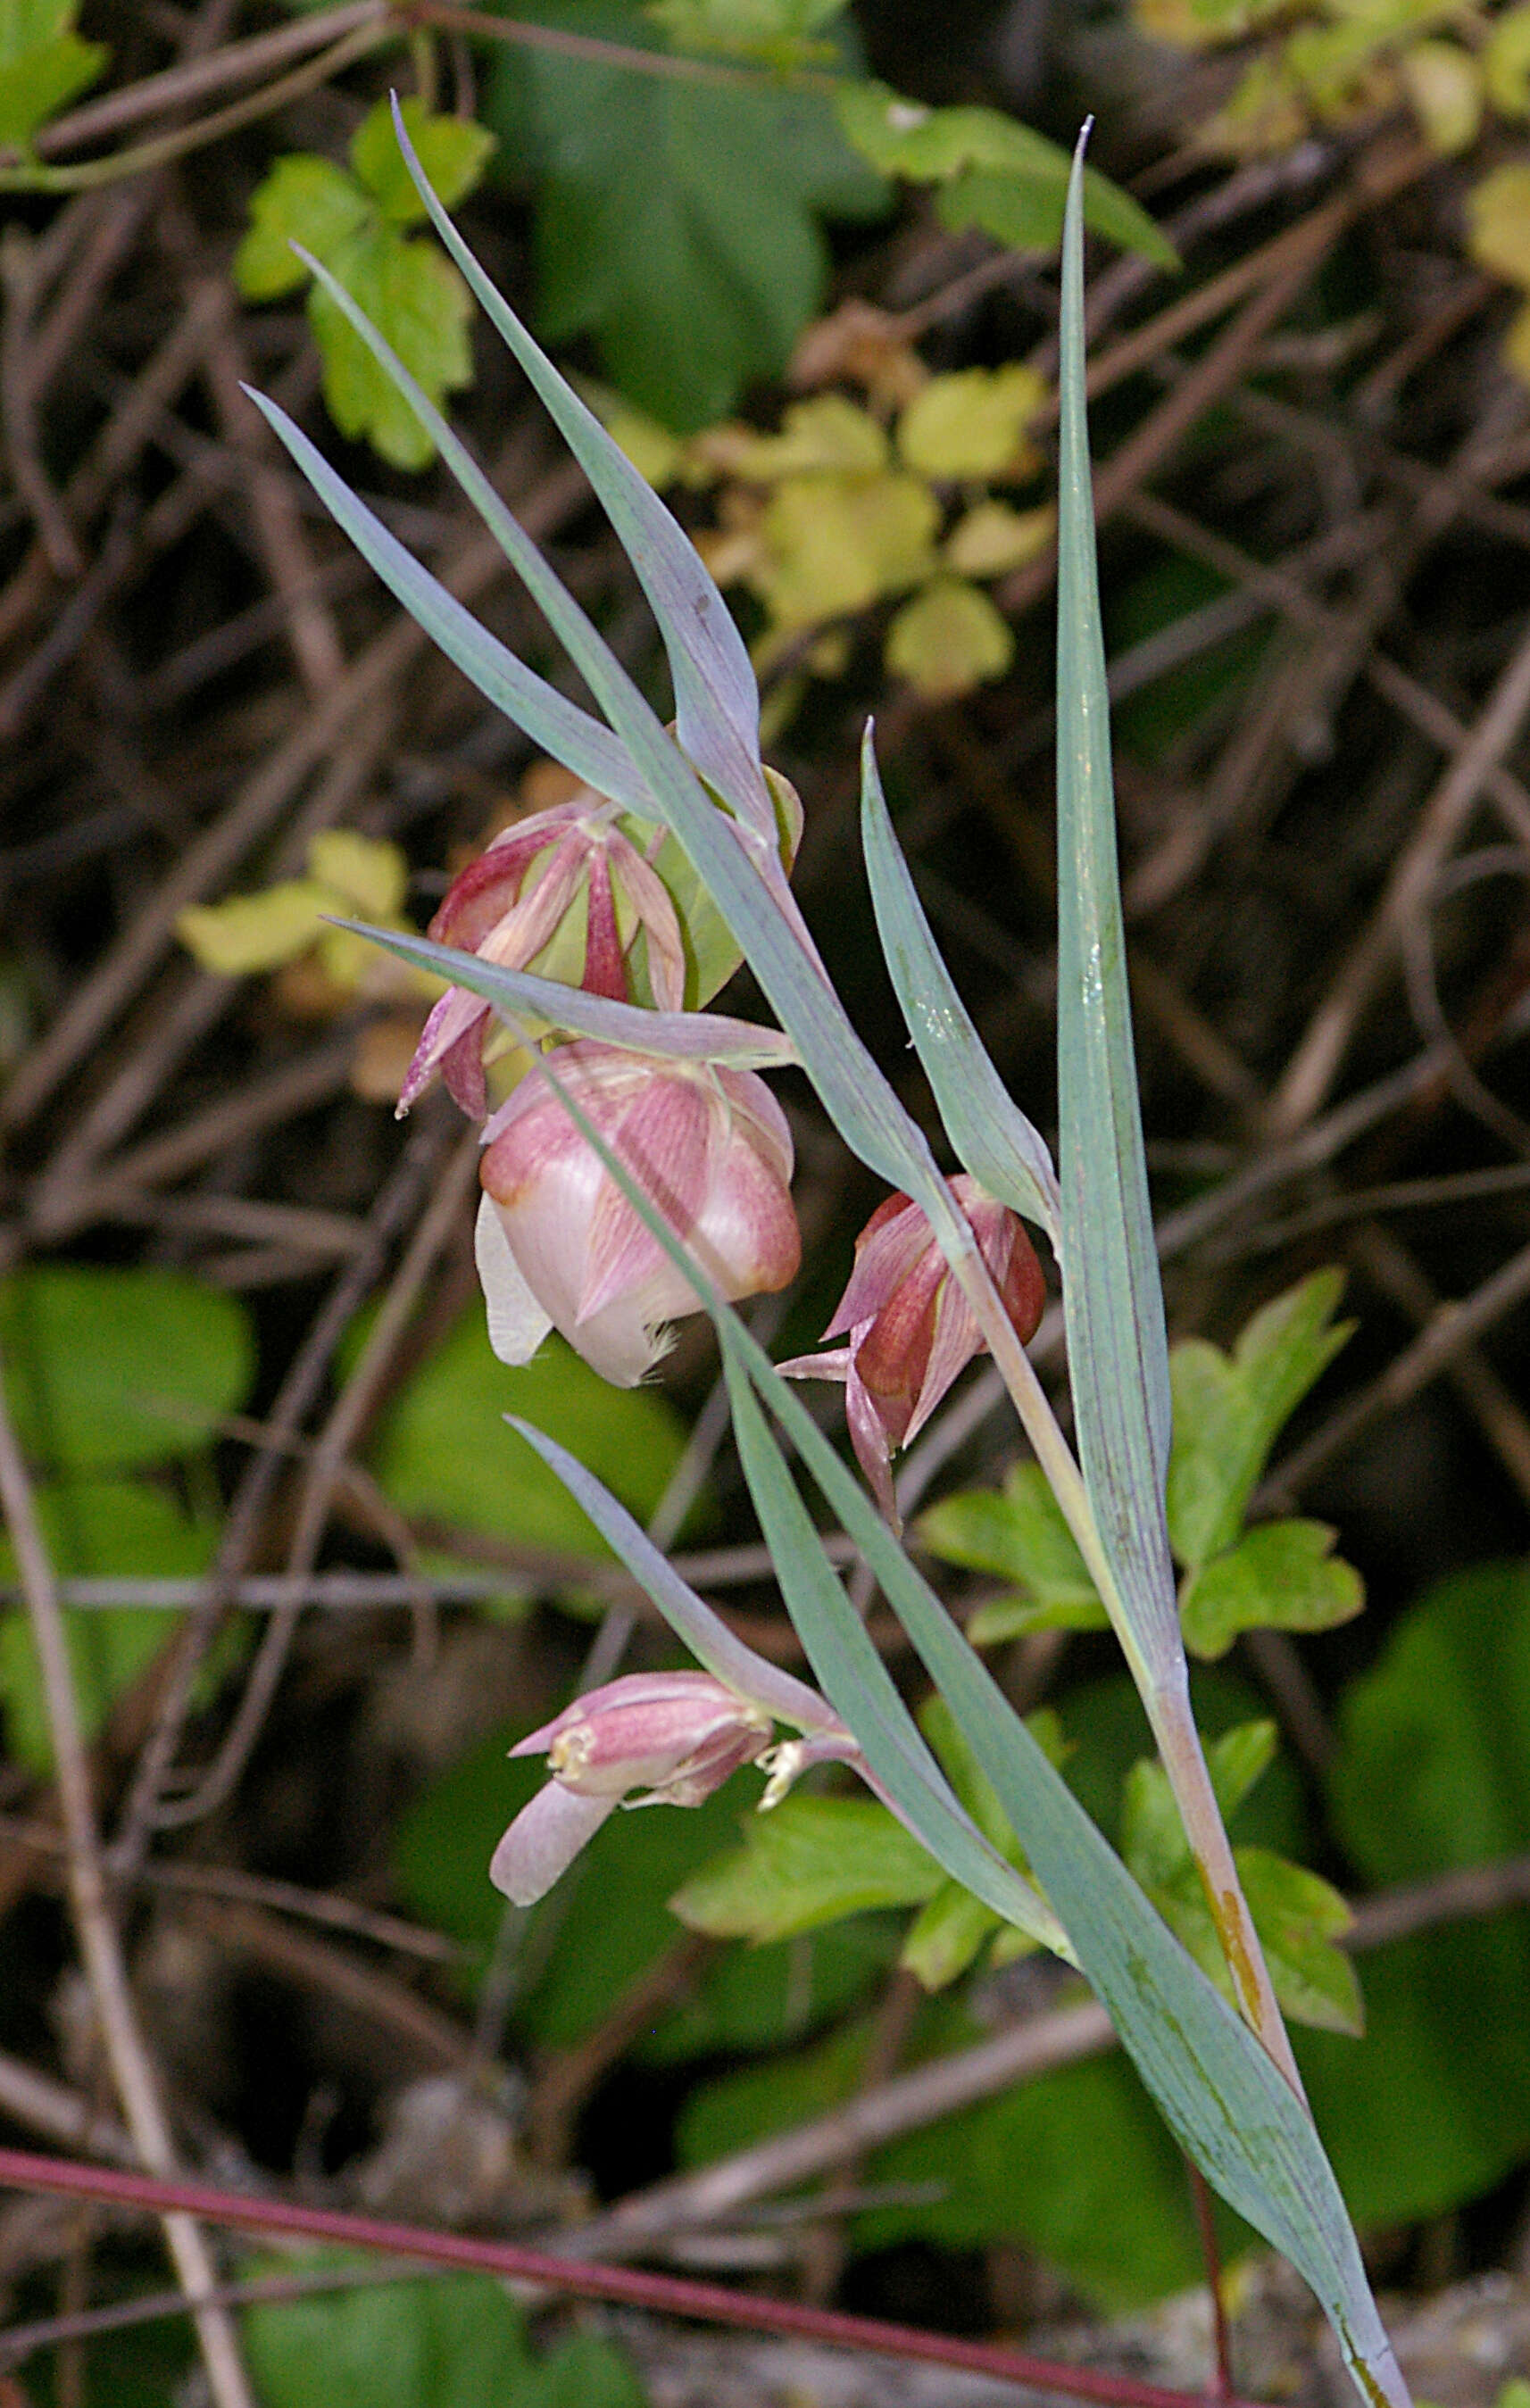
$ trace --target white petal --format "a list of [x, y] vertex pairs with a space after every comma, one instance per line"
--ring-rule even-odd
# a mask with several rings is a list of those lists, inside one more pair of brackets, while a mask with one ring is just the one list
[[554, 1778], [525, 1807], [501, 1838], [491, 1859], [490, 1877], [495, 1886], [518, 1906], [530, 1906], [545, 1894], [617, 1806], [615, 1797], [592, 1798], [575, 1794]]
[[530, 1359], [554, 1324], [524, 1278], [511, 1248], [494, 1200], [486, 1193], [482, 1198], [475, 1229], [475, 1258], [487, 1310], [488, 1332], [493, 1352], [504, 1363], [518, 1367]]

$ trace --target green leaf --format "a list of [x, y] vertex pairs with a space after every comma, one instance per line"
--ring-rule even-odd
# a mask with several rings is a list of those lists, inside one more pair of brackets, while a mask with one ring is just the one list
[[[470, 120], [449, 115], [431, 115], [416, 97], [401, 102], [401, 113], [422, 167], [445, 207], [453, 208], [477, 186], [497, 143], [492, 133]], [[354, 173], [385, 220], [400, 228], [421, 222], [427, 214], [399, 151], [389, 101], [383, 100], [372, 107], [353, 139], [349, 154]], [[307, 247], [318, 252], [318, 247], [302, 236]]]
[[1187, 1577], [1179, 1598], [1185, 1644], [1195, 1655], [1209, 1661], [1224, 1655], [1241, 1630], [1263, 1627], [1306, 1631], [1330, 1628], [1363, 1611], [1364, 1585], [1353, 1567], [1331, 1554], [1337, 1534], [1331, 1526], [1304, 1519], [1258, 1525], [1235, 1545]]
[[0, 1340], [8, 1405], [22, 1446], [38, 1465], [82, 1474], [125, 1469], [196, 1454], [245, 1400], [253, 1370], [253, 1345], [247, 1314], [238, 1300], [185, 1274], [158, 1269], [47, 1265], [18, 1271], [0, 1283]]
[[[1123, 1791], [1121, 1853], [1136, 1878], [1148, 1886], [1175, 1878], [1192, 1862], [1170, 1785], [1159, 1763], [1143, 1758], [1133, 1766]], [[1229, 1819], [1274, 1758], [1277, 1744], [1277, 1727], [1266, 1718], [1227, 1730], [1206, 1749], [1208, 1770], [1223, 1819]]]
[[[426, 394], [437, 402], [471, 381], [472, 365], [468, 331], [470, 309], [468, 294], [455, 270], [431, 244], [380, 224], [359, 228], [338, 245], [331, 262], [336, 278], [376, 325]], [[338, 426], [350, 439], [367, 437], [383, 457], [401, 468], [421, 468], [433, 457], [434, 446], [412, 411], [320, 284], [310, 294], [309, 312], [323, 357], [325, 399]]]
[[925, 480], [903, 471], [890, 469], [860, 476], [820, 470], [784, 477], [774, 487], [760, 522], [761, 557], [750, 579], [778, 627], [807, 627], [826, 619], [859, 612], [882, 596], [900, 593], [928, 578], [936, 566], [935, 539], [939, 523], [939, 505]]
[[934, 1992], [947, 1986], [968, 1970], [989, 1939], [1005, 1927], [990, 1908], [958, 1884], [948, 1880], [943, 1883], [910, 1926], [898, 1959], [901, 1967], [913, 1972], [927, 1991]]
[[1310, 1870], [1263, 1850], [1244, 1847], [1236, 1852], [1236, 1863], [1252, 1915], [1269, 1962], [1277, 1997], [1284, 2011], [1298, 2022], [1358, 2038], [1364, 2030], [1365, 2012], [1358, 1981], [1348, 1956], [1331, 1942], [1347, 1933], [1353, 1920], [1347, 1903], [1333, 1886]]
[[1378, 1885], [1414, 1880], [1530, 1849], [1530, 1570], [1517, 1564], [1488, 1564], [1433, 1587], [1398, 1623], [1375, 1668], [1347, 1689], [1339, 1711], [1339, 1745], [1331, 1777], [1331, 1799], [1338, 1834], [1354, 1862]]
[[401, 1512], [540, 1548], [605, 1559], [608, 1550], [562, 1484], [501, 1417], [512, 1410], [570, 1443], [641, 1520], [652, 1515], [685, 1450], [685, 1427], [668, 1400], [653, 1388], [613, 1389], [559, 1340], [552, 1337], [530, 1363], [513, 1369], [499, 1363], [490, 1349], [483, 1309], [475, 1303], [395, 1400], [377, 1433], [370, 1461], [383, 1491]]
[[100, 78], [111, 55], [108, 47], [69, 33], [27, 50], [13, 60], [0, 61], [0, 142], [20, 146], [69, 102]]
[[247, 300], [265, 301], [300, 288], [310, 273], [292, 247], [296, 241], [327, 265], [371, 218], [371, 205], [351, 178], [328, 160], [311, 153], [290, 153], [279, 158], [251, 199], [251, 226], [235, 253], [233, 271], [237, 288]]
[[540, 2361], [529, 2355], [522, 2309], [503, 2286], [488, 2276], [453, 2276], [443, 2279], [366, 2282], [354, 2290], [248, 2308], [241, 2316], [241, 2334], [264, 2408], [642, 2408], [643, 2394], [629, 2366], [611, 2344], [595, 2333], [579, 2333]]
[[[835, 94], [842, 126], [849, 141], [882, 172], [943, 186], [936, 206], [954, 228], [975, 222], [1003, 241], [1048, 250], [1061, 238], [1069, 172], [1068, 152], [1013, 119], [979, 107], [930, 108], [872, 82], [844, 82]], [[1177, 254], [1146, 212], [1119, 187], [1090, 168], [1084, 173], [1085, 220], [1091, 229], [1163, 266], [1177, 267]]]
[[857, 2250], [882, 2249], [912, 2240], [956, 2251], [1007, 2243], [1042, 2257], [1102, 2311], [1119, 2313], [1194, 2284], [1202, 2275], [1182, 2159], [1128, 2065], [1118, 2057], [1084, 2063], [1009, 2090], [876, 2153], [864, 2169], [867, 2182], [916, 2185], [939, 2182], [945, 2194], [936, 2200], [878, 2209], [856, 2219], [852, 2231]]
[[781, 1942], [726, 1948], [684, 2000], [636, 2043], [635, 2056], [644, 2064], [665, 2066], [743, 2052], [756, 2053], [798, 2041], [846, 2012], [885, 1978], [896, 1946], [887, 1917], [863, 1915]]
[[819, 49], [806, 38], [843, 13], [847, 0], [648, 0], [647, 14], [679, 47], [728, 51], [742, 56], [753, 56], [783, 67], [816, 55]]
[[[209, 1568], [217, 1538], [213, 1526], [189, 1521], [168, 1492], [121, 1479], [39, 1488], [36, 1500], [42, 1533], [54, 1569], [62, 1577], [195, 1577]], [[181, 1614], [166, 1609], [65, 1609], [65, 1628], [81, 1727], [88, 1742], [100, 1730], [116, 1701], [147, 1670], [180, 1626]], [[52, 1772], [51, 1727], [26, 1613], [9, 1611], [0, 1617], [0, 1699], [4, 1705], [8, 1753], [15, 1761], [42, 1777]], [[18, 1570], [9, 1540], [0, 1533], [0, 1580], [15, 1582]]]
[[[541, 329], [551, 341], [594, 334], [608, 375], [637, 405], [679, 432], [724, 418], [750, 381], [776, 377], [824, 294], [829, 258], [816, 214], [866, 217], [883, 207], [883, 187], [843, 141], [827, 100], [815, 92], [724, 86], [528, 50], [504, 56], [488, 97], [487, 117], [535, 180]], [[651, 45], [655, 32], [640, 10], [598, 0], [541, 0], [539, 22], [630, 45]]]
[[1243, 1329], [1231, 1358], [1204, 1340], [1188, 1340], [1176, 1346], [1172, 1359], [1175, 1441], [1168, 1480], [1169, 1526], [1176, 1556], [1192, 1572], [1236, 1541], [1251, 1496], [1279, 1430], [1350, 1335], [1352, 1324], [1334, 1325], [1332, 1317], [1343, 1286], [1343, 1272], [1332, 1268], [1313, 1274], [1263, 1308]]
[[942, 1870], [932, 1856], [873, 1799], [796, 1796], [744, 1822], [743, 1849], [695, 1874], [670, 1900], [672, 1911], [690, 1928], [720, 1936], [778, 1941], [869, 1909], [922, 1904], [942, 1886]]
[[1028, 1462], [1014, 1467], [1002, 1491], [981, 1490], [956, 1495], [927, 1510], [914, 1527], [919, 1544], [943, 1561], [1013, 1582], [1026, 1599], [1043, 1607], [1090, 1611], [1093, 1620], [1063, 1627], [1095, 1627], [1104, 1619], [1094, 1586], [1076, 1543], [1038, 1465]]

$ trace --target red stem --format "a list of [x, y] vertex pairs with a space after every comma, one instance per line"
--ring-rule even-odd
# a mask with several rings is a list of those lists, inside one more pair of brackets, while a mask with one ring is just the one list
[[[555, 2289], [675, 2315], [943, 2364], [1117, 2408], [1205, 2408], [1202, 2396], [1078, 2367], [1038, 2359], [1003, 2347], [650, 2272], [554, 2255], [512, 2243], [409, 2226], [280, 2200], [249, 2198], [190, 2183], [166, 2181], [112, 2168], [0, 2148], [0, 2186], [97, 2200], [155, 2213], [182, 2212], [221, 2226], [308, 2237], [428, 2262], [486, 2272]], [[1220, 2408], [1253, 2408], [1251, 2403], [1230, 2398]]]

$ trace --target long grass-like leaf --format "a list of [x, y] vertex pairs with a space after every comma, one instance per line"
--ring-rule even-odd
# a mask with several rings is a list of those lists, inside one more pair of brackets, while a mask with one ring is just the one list
[[1116, 1577], [1127, 1627], [1122, 1635], [1140, 1679], [1156, 1687], [1183, 1661], [1164, 1503], [1171, 1415], [1166, 1335], [1150, 1214], [1134, 1062], [1118, 867], [1107, 693], [1099, 605], [1084, 382], [1081, 190], [1075, 159], [1064, 230], [1060, 387], [1058, 661], [1059, 1094], [1063, 1283], [1068, 1356], [1081, 1469], [1101, 1539]]
[[837, 1720], [816, 1691], [749, 1648], [682, 1578], [631, 1514], [573, 1455], [536, 1426], [511, 1413], [503, 1416], [556, 1475], [686, 1647], [714, 1677], [768, 1707], [777, 1718], [804, 1732], [825, 1729]]
[[862, 842], [882, 949], [904, 1019], [935, 1097], [947, 1136], [962, 1166], [996, 1198], [1042, 1226], [1057, 1250], [1061, 1245], [1058, 1178], [1044, 1139], [1008, 1095], [963, 1005], [932, 935], [887, 810], [869, 723], [862, 742]]
[[397, 539], [349, 487], [283, 409], [251, 387], [245, 391], [353, 543], [409, 613], [485, 698], [555, 758], [595, 789], [649, 822], [658, 817], [655, 801], [636, 774], [627, 752], [609, 730], [519, 661]]
[[793, 1622], [816, 1677], [855, 1735], [870, 1768], [888, 1799], [949, 1874], [1012, 1923], [1071, 1961], [1075, 1952], [1060, 1922], [1031, 1885], [1018, 1875], [971, 1821], [953, 1797], [846, 1595], [768, 1426], [738, 1357], [727, 1353], [725, 1360], [736, 1442], [761, 1526]]
[[511, 1022], [523, 1018], [642, 1053], [675, 1059], [705, 1060], [739, 1068], [783, 1068], [797, 1061], [795, 1048], [783, 1031], [719, 1014], [661, 1011], [628, 1005], [440, 944], [429, 939], [345, 920], [334, 924], [370, 939], [390, 953], [482, 997]]
[[668, 509], [542, 352], [483, 269], [425, 178], [395, 96], [395, 126], [406, 165], [442, 243], [535, 388], [589, 479], [654, 609], [668, 653], [675, 695], [677, 731], [683, 751], [744, 824], [773, 852], [776, 840], [774, 810], [759, 767], [758, 688], [746, 648], [714, 582]]

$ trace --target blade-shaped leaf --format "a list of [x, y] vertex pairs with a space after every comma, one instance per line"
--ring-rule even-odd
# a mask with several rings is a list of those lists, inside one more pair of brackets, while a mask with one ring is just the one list
[[1107, 694], [1099, 607], [1084, 382], [1080, 164], [1075, 157], [1064, 231], [1060, 397], [1058, 664], [1059, 1086], [1063, 1285], [1068, 1353], [1081, 1468], [1130, 1632], [1150, 1684], [1170, 1673], [1181, 1657], [1174, 1579], [1163, 1503], [1171, 1420], [1167, 1347], [1150, 1213], [1134, 1065], [1116, 844]]
[[758, 689], [746, 648], [715, 584], [665, 505], [553, 366], [487, 278], [425, 178], [395, 99], [395, 126], [412, 180], [448, 252], [536, 389], [588, 477], [656, 613], [668, 653], [674, 688], [677, 731], [682, 749], [736, 813], [772, 851], [776, 841], [775, 816], [759, 765]]
[[854, 1734], [884, 1794], [951, 1876], [1014, 1925], [1070, 1958], [1074, 1954], [1057, 1917], [971, 1820], [951, 1791], [845, 1594], [777, 1445], [772, 1440], [741, 1359], [724, 1351], [736, 1443], [761, 1526], [792, 1619], [817, 1678]]
[[484, 696], [536, 742], [594, 789], [651, 822], [658, 816], [657, 806], [612, 732], [520, 662], [395, 537], [330, 466], [317, 448], [279, 406], [248, 386], [246, 392], [350, 539], [413, 619]]
[[1328, 2315], [1348, 2363], [1371, 2408], [1408, 2408], [1408, 2394], [1374, 2302], [1348, 2211], [1308, 2112], [1254, 2036], [1175, 1939], [1018, 1715], [804, 1406], [572, 1099], [564, 1104], [653, 1235], [702, 1298], [719, 1337], [745, 1468], [762, 1476], [757, 1507], [786, 1538], [794, 1609], [811, 1580], [810, 1614], [822, 1611], [800, 1634], [823, 1686], [873, 1761], [886, 1736], [880, 1725], [860, 1729], [855, 1693], [838, 1695], [840, 1668], [814, 1646], [844, 1647], [848, 1665], [873, 1680], [861, 1650], [888, 1675], [836, 1578], [823, 1587], [805, 1537], [814, 1527], [788, 1472], [743, 1394], [746, 1382], [782, 1426], [900, 1618], [994, 1790], [1084, 1971], [1109, 2012], [1121, 2042], [1181, 2143], [1225, 2199], [1299, 2269]]
[[837, 1719], [812, 1689], [748, 1647], [681, 1577], [635, 1518], [579, 1460], [555, 1440], [513, 1414], [503, 1416], [559, 1478], [676, 1634], [715, 1679], [768, 1707], [780, 1719], [805, 1732], [831, 1727]]
[[784, 1032], [719, 1014], [659, 1011], [628, 1005], [561, 982], [507, 968], [421, 937], [346, 920], [333, 922], [479, 996], [512, 1022], [522, 1017], [632, 1050], [673, 1059], [702, 1059], [736, 1067], [781, 1068], [796, 1061], [795, 1049]]
[[890, 822], [875, 760], [872, 727], [868, 724], [862, 746], [862, 841], [882, 949], [906, 1025], [931, 1084], [950, 1142], [965, 1168], [996, 1198], [1041, 1226], [1058, 1247], [1061, 1217], [1057, 1176], [1045, 1140], [1008, 1095], [962, 1003], [936, 944]]

